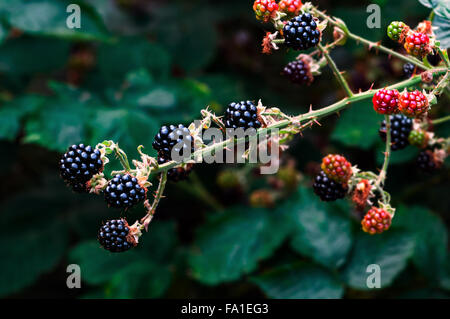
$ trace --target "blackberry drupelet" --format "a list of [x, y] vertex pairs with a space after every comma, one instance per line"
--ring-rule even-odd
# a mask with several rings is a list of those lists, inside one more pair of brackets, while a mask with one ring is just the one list
[[432, 173], [438, 169], [438, 167], [435, 161], [433, 156], [433, 152], [430, 150], [425, 150], [421, 152], [420, 152], [417, 158], [417, 164], [420, 169], [421, 170], [427, 173]]
[[408, 78], [412, 77], [414, 73], [415, 67], [412, 63], [406, 63], [405, 65], [404, 63], [403, 70], [404, 76]]
[[83, 143], [78, 145], [72, 145], [60, 160], [59, 167], [61, 176], [67, 184], [73, 185], [87, 182], [96, 174], [103, 170], [103, 163], [101, 159], [100, 151], [89, 146], [85, 146]]
[[328, 178], [325, 172], [321, 171], [315, 178], [313, 186], [314, 192], [319, 196], [322, 201], [333, 201], [344, 198], [347, 192], [347, 188], [343, 186], [343, 185]]
[[310, 66], [302, 60], [296, 60], [291, 62], [284, 68], [283, 73], [286, 76], [294, 83], [297, 84], [306, 84], [310, 85], [313, 80], [313, 76], [310, 69]]
[[[156, 135], [152, 144], [153, 148], [158, 152], [158, 155], [171, 159], [172, 157], [172, 150], [176, 151], [181, 156], [184, 158], [189, 157], [193, 153], [194, 147], [194, 142], [189, 130], [189, 129], [180, 124], [177, 126], [172, 125], [166, 126], [162, 126], [159, 131]], [[175, 146], [180, 143], [182, 142], [181, 146]]]
[[[193, 164], [189, 163], [184, 167], [176, 167], [168, 170], [167, 173], [167, 177], [169, 181], [176, 182], [186, 180], [192, 170]], [[170, 161], [162, 157], [158, 157], [158, 164], [160, 165], [165, 163]]]
[[[412, 129], [412, 125], [413, 123], [411, 119], [405, 116], [400, 114], [390, 115], [391, 129], [390, 127], [391, 135], [391, 150], [395, 151], [403, 149], [409, 145], [408, 137]], [[384, 119], [379, 130], [379, 134], [383, 141], [386, 141], [386, 122]]]
[[259, 129], [262, 125], [258, 117], [257, 108], [251, 101], [242, 101], [238, 103], [231, 103], [226, 110], [224, 118], [226, 128], [234, 128], [232, 129], [242, 128], [245, 130], [249, 128]]
[[320, 40], [321, 33], [317, 27], [317, 24], [314, 20], [312, 15], [308, 13], [305, 13], [294, 18], [287, 22], [283, 29], [283, 33], [285, 40], [285, 44], [289, 47], [295, 50], [306, 50], [319, 44]]
[[98, 235], [98, 240], [100, 244], [103, 248], [112, 252], [122, 252], [126, 251], [136, 245], [129, 242], [128, 236], [130, 231], [128, 223], [125, 219], [119, 219], [117, 220], [108, 220], [105, 224], [101, 226]]
[[146, 196], [146, 189], [140, 186], [136, 178], [128, 174], [123, 175], [117, 174], [114, 178], [109, 181], [107, 186], [105, 190], [105, 199], [109, 206], [116, 208], [129, 208], [140, 202], [144, 200]]

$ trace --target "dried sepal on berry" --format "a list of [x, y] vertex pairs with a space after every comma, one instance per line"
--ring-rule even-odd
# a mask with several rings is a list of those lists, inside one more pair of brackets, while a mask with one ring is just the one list
[[353, 191], [352, 196], [352, 201], [355, 205], [357, 210], [362, 211], [364, 210], [367, 204], [369, 204], [369, 199], [373, 196], [372, 187], [370, 181], [366, 179], [363, 179], [357, 183]]

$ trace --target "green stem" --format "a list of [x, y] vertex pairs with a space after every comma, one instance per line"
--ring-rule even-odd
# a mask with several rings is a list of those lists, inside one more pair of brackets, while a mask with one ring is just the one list
[[335, 26], [339, 28], [345, 32], [349, 38], [351, 38], [356, 41], [363, 43], [369, 46], [369, 48], [376, 48], [388, 54], [396, 57], [402, 60], [413, 64], [427, 71], [429, 68], [425, 66], [422, 62], [415, 58], [401, 54], [384, 46], [379, 43], [368, 40], [350, 32], [346, 26], [342, 23], [336, 21], [316, 8], [314, 8], [313, 11], [315, 14], [328, 21]]
[[433, 125], [437, 125], [445, 122], [450, 121], [450, 115], [437, 119], [433, 120], [432, 123]]
[[[261, 136], [268, 133], [273, 128], [279, 129], [287, 127], [292, 124], [292, 120], [294, 120], [302, 122], [312, 120], [316, 120], [336, 113], [348, 107], [353, 103], [364, 100], [371, 99], [378, 90], [369, 90], [343, 99], [329, 106], [297, 116], [292, 119], [288, 119], [277, 122], [265, 128], [262, 128], [257, 131], [257, 136]], [[236, 139], [231, 138], [196, 151], [191, 155], [191, 159], [195, 159], [197, 156], [207, 154], [213, 154], [210, 152], [216, 152], [235, 145], [235, 143], [241, 143], [245, 142], [245, 138]], [[411, 78], [387, 87], [389, 89], [400, 89], [408, 87], [421, 82], [421, 75], [416, 75]], [[171, 161], [161, 165], [156, 169], [151, 172], [152, 175], [179, 165], [176, 161]], [[448, 71], [445, 69], [438, 69], [436, 70], [432, 70], [434, 76], [438, 76], [443, 74]]]
[[163, 195], [167, 180], [167, 171], [162, 171], [161, 176], [157, 191], [156, 192], [155, 197], [152, 203], [152, 204], [148, 210], [146, 215], [140, 220], [141, 228], [142, 229], [148, 225], [152, 218], [161, 199]]
[[131, 169], [126, 153], [118, 147], [118, 145], [117, 144], [115, 148], [114, 146], [114, 151], [120, 162], [122, 166], [127, 172], [131, 171]]
[[386, 127], [386, 142], [385, 157], [383, 165], [378, 177], [376, 184], [378, 186], [383, 185], [387, 175], [387, 171], [389, 163], [391, 151], [391, 132], [390, 127], [391, 129], [390, 117], [389, 115], [385, 115]]
[[194, 171], [190, 176], [190, 181], [189, 185], [181, 183], [177, 184], [178, 187], [182, 188], [186, 191], [196, 196], [216, 211], [223, 210], [223, 207], [204, 186]]
[[318, 47], [326, 59], [336, 78], [341, 85], [344, 89], [349, 97], [353, 97], [353, 93], [349, 86], [347, 82], [339, 70], [334, 61], [330, 56], [327, 49], [325, 48], [320, 44], [319, 43]]

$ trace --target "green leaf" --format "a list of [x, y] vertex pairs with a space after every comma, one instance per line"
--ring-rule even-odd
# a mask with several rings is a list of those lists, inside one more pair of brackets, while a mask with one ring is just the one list
[[139, 111], [135, 111], [123, 108], [118, 109], [108, 109], [98, 110], [95, 115], [93, 120], [90, 124], [92, 125], [93, 134], [90, 140], [90, 144], [94, 145], [106, 139], [115, 141], [127, 152], [135, 152], [137, 146], [139, 145], [150, 146], [152, 140], [158, 129], [158, 123], [151, 117]]
[[171, 280], [171, 274], [167, 267], [160, 266], [150, 262], [137, 262], [116, 273], [108, 286], [105, 296], [107, 298], [117, 298], [121, 299], [132, 298], [157, 298], [162, 296], [169, 287]]
[[0, 224], [3, 230], [0, 235], [0, 278], [0, 296], [8, 295], [19, 291], [35, 282], [39, 276], [52, 270], [62, 258], [67, 244], [67, 228], [60, 218], [66, 206], [65, 199], [56, 192], [52, 196], [61, 196], [57, 199], [49, 198], [48, 193], [37, 191], [22, 194], [8, 201], [1, 207]]
[[195, 242], [188, 261], [191, 268], [193, 277], [203, 283], [211, 285], [236, 280], [242, 275], [249, 273], [256, 269], [258, 262], [272, 255], [274, 251], [282, 242], [288, 233], [289, 229], [281, 220], [279, 213], [260, 209], [251, 209], [244, 207], [235, 207], [224, 212], [215, 214], [198, 230]]
[[435, 18], [433, 20], [433, 27], [438, 27], [435, 31], [436, 37], [440, 42], [440, 46], [442, 49], [446, 49], [450, 48], [450, 12], [447, 8], [446, 10], [446, 14], [445, 16], [436, 14]]
[[251, 280], [263, 290], [268, 297], [280, 299], [333, 299], [342, 297], [344, 289], [337, 279], [327, 271], [313, 264], [297, 263], [285, 265], [275, 269], [267, 271], [258, 276], [252, 278]]
[[291, 242], [293, 249], [301, 254], [312, 258], [319, 263], [327, 267], [336, 268], [343, 264], [352, 245], [351, 223], [349, 219], [339, 214], [336, 210], [336, 206], [321, 202], [311, 190], [301, 187], [298, 192], [294, 197], [295, 199], [288, 209], [292, 215], [294, 231], [294, 235]]
[[112, 279], [120, 270], [137, 261], [139, 256], [136, 251], [132, 250], [119, 254], [112, 253], [101, 248], [98, 242], [94, 240], [90, 240], [81, 243], [72, 250], [70, 254], [70, 260], [80, 266], [82, 270], [82, 280], [90, 284], [95, 285], [105, 283]]
[[430, 212], [427, 208], [415, 206], [409, 207], [402, 206], [397, 210], [394, 222], [393, 227], [404, 229], [412, 233], [415, 237], [415, 246], [413, 260], [414, 265], [426, 276], [437, 281], [442, 276], [446, 266], [447, 250], [448, 237], [446, 228], [440, 217]]
[[350, 146], [364, 149], [368, 149], [378, 140], [378, 130], [381, 118], [379, 115], [374, 112], [369, 102], [363, 101], [354, 104], [350, 109], [344, 110], [341, 114], [334, 131], [331, 136], [331, 140], [339, 142], [346, 146]]
[[61, 0], [57, 1], [43, 0], [12, 0], [5, 4], [0, 4], [0, 16], [7, 21], [10, 25], [27, 33], [48, 36], [77, 40], [110, 40], [99, 17], [93, 9], [85, 4], [80, 4], [81, 24], [81, 28], [76, 28], [70, 29], [66, 23], [67, 18], [73, 13], [66, 13], [66, 8], [72, 2]]
[[348, 262], [343, 270], [342, 276], [347, 285], [353, 288], [363, 290], [369, 289], [366, 283], [367, 278], [371, 273], [366, 272], [368, 266], [372, 264], [376, 264], [380, 266], [381, 272], [381, 288], [385, 288], [391, 285], [393, 281], [407, 265], [408, 259], [412, 256], [414, 249], [414, 238], [405, 233], [390, 230], [390, 231], [381, 235], [370, 235], [360, 232], [355, 240], [355, 246]]

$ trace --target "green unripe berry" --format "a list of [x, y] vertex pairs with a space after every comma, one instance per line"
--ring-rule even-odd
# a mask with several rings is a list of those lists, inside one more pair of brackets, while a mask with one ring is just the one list
[[406, 27], [406, 24], [402, 22], [397, 21], [393, 21], [388, 27], [387, 30], [387, 34], [389, 37], [391, 39], [395, 41], [399, 41], [404, 28]]
[[420, 148], [422, 148], [426, 146], [426, 132], [423, 130], [412, 130], [409, 135], [408, 140], [410, 144]]

